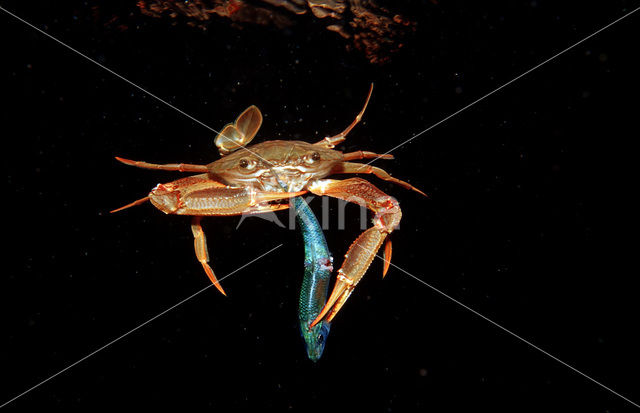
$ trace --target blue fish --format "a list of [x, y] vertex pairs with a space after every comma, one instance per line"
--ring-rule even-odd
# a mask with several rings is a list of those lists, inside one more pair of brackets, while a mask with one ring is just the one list
[[296, 219], [300, 227], [304, 241], [305, 256], [304, 265], [304, 275], [300, 293], [299, 306], [299, 319], [301, 334], [304, 339], [308, 356], [310, 360], [317, 362], [322, 355], [330, 329], [330, 322], [323, 321], [310, 328], [311, 322], [317, 317], [326, 303], [330, 278], [333, 269], [332, 264], [333, 260], [329, 251], [324, 234], [313, 212], [302, 197], [294, 197], [291, 202], [297, 213]]

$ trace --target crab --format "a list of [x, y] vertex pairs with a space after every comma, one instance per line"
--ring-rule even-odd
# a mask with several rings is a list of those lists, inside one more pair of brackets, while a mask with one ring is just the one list
[[350, 161], [365, 159], [393, 159], [393, 155], [362, 151], [344, 153], [333, 148], [345, 140], [350, 131], [360, 122], [369, 102], [373, 88], [371, 84], [364, 106], [349, 126], [337, 135], [326, 137], [315, 143], [291, 140], [272, 140], [247, 146], [255, 137], [263, 121], [262, 114], [256, 106], [251, 106], [241, 113], [234, 122], [226, 125], [218, 134], [214, 141], [222, 158], [206, 165], [184, 164], [157, 164], [115, 157], [122, 163], [140, 168], [197, 173], [168, 183], [159, 184], [145, 197], [112, 211], [116, 212], [148, 201], [159, 210], [167, 214], [192, 216], [191, 228], [194, 236], [195, 255], [209, 278], [221, 293], [226, 295], [210, 265], [206, 237], [201, 225], [201, 219], [206, 216], [215, 216], [257, 214], [282, 210], [290, 207], [288, 200], [306, 193], [332, 197], [366, 206], [375, 214], [372, 226], [359, 235], [349, 248], [341, 267], [338, 271], [332, 293], [318, 316], [309, 326], [313, 327], [322, 320], [330, 322], [341, 309], [385, 242], [383, 276], [388, 272], [392, 249], [389, 235], [398, 227], [402, 214], [398, 201], [364, 179], [357, 177], [340, 180], [326, 178], [337, 174], [370, 174], [426, 196], [423, 192], [410, 184], [394, 177], [379, 167]]

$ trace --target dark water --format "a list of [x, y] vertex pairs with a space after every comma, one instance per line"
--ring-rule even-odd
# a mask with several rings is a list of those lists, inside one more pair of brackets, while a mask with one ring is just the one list
[[[637, 153], [630, 147], [639, 139], [637, 46], [640, 14], [632, 16], [394, 151], [396, 160], [376, 164], [429, 193], [430, 200], [372, 177], [366, 177], [400, 201], [404, 213], [401, 229], [393, 234], [396, 265], [632, 400], [640, 403], [637, 278]], [[557, 411], [614, 412], [635, 410], [630, 404], [393, 267], [382, 282], [382, 263], [375, 262], [335, 321], [321, 362], [310, 363], [297, 329], [297, 296], [302, 274], [303, 249], [300, 234], [253, 217], [236, 229], [238, 218], [204, 219], [214, 270], [222, 277], [276, 246], [282, 247], [223, 281], [228, 299], [211, 287], [11, 403], [6, 409], [81, 410], [172, 407], [184, 410], [272, 409], [304, 411], [362, 407], [372, 411]], [[0, 11], [0, 77], [3, 160], [6, 175], [1, 287], [2, 404], [207, 286], [209, 282], [195, 258], [188, 217], [166, 216], [147, 204], [112, 216], [107, 211], [145, 195], [155, 184], [172, 180], [180, 174], [140, 170], [117, 164], [113, 155], [155, 162], [207, 163], [217, 158], [213, 133]], [[275, 138], [313, 140], [342, 131], [360, 108], [371, 81], [376, 84], [368, 111], [341, 149], [386, 152], [638, 6], [634, 1], [585, 2], [426, 2], [416, 5], [417, 32], [388, 65], [373, 65], [316, 21], [305, 18], [288, 30], [247, 26], [240, 30], [214, 18], [207, 31], [138, 14], [134, 3], [117, 6], [91, 2], [50, 3], [4, 1], [0, 4], [215, 129], [220, 128], [252, 103], [260, 107], [266, 118], [256, 141]], [[357, 224], [325, 232], [337, 263], [359, 231]], [[112, 15], [119, 16], [128, 29], [104, 23]], [[346, 209], [356, 222], [358, 209]]]

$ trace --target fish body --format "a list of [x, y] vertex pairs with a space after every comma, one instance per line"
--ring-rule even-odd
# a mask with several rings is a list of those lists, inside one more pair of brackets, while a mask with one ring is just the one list
[[324, 234], [315, 215], [306, 202], [302, 197], [294, 197], [292, 202], [297, 214], [296, 219], [300, 227], [304, 242], [305, 257], [304, 262], [304, 275], [300, 293], [298, 313], [301, 333], [304, 339], [308, 356], [312, 361], [317, 362], [322, 355], [330, 329], [330, 322], [323, 321], [310, 328], [311, 322], [316, 318], [326, 303], [330, 278], [333, 269], [332, 264], [332, 258], [328, 248]]

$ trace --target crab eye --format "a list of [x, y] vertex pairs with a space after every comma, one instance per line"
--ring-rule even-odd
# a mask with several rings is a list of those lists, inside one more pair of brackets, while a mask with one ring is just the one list
[[309, 164], [313, 164], [315, 162], [320, 160], [321, 158], [320, 154], [318, 152], [314, 152], [310, 154], [309, 154], [304, 157], [304, 161]]
[[257, 164], [258, 163], [254, 160], [250, 159], [242, 159], [238, 162], [238, 166], [241, 168], [245, 169], [250, 170], [254, 169]]

